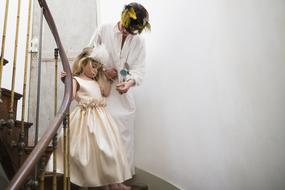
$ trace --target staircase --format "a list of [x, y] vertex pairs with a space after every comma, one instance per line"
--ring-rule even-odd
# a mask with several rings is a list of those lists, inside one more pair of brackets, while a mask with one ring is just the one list
[[[1, 81], [0, 84], [1, 91], [0, 114], [0, 161], [4, 171], [10, 183], [6, 187], [7, 190], [15, 190], [19, 189], [30, 190], [36, 189], [59, 190], [75, 190], [80, 189], [77, 185], [71, 184], [68, 169], [62, 174], [45, 172], [45, 166], [56, 146], [56, 144], [53, 140], [63, 121], [64, 128], [68, 130], [68, 112], [72, 95], [72, 81], [71, 73], [67, 57], [64, 50], [52, 16], [45, 0], [38, 0], [44, 16], [54, 37], [56, 44], [57, 45], [64, 70], [67, 74], [64, 84], [65, 90], [63, 100], [53, 120], [49, 126], [47, 131], [42, 135], [40, 140], [34, 146], [29, 146], [29, 130], [35, 126], [31, 123], [27, 122], [16, 120], [17, 116], [18, 102], [25, 98], [25, 78], [24, 83], [23, 95], [18, 93], [14, 92], [14, 80], [12, 80], [12, 90], [1, 88]], [[134, 184], [134, 181], [130, 180], [125, 183], [132, 186], [132, 190], [148, 190], [147, 186], [144, 185]], [[4, 58], [4, 53], [3, 39], [5, 39], [5, 32], [3, 33], [1, 54]], [[3, 66], [7, 64], [7, 60], [3, 58]], [[2, 68], [1, 66], [0, 77], [3, 77]], [[5, 19], [4, 24], [6, 21], [7, 11], [5, 9]], [[96, 190], [102, 189], [99, 187], [97, 188], [90, 188]], [[15, 40], [15, 47], [17, 47], [17, 40]], [[17, 64], [13, 63], [13, 68], [15, 68]], [[7, 4], [9, 1], [7, 0], [6, 9], [8, 8]], [[18, 23], [19, 16], [17, 16], [17, 21]], [[26, 56], [28, 52], [26, 47]], [[13, 78], [16, 73], [13, 72]], [[53, 147], [49, 145], [53, 143]], [[4, 31], [5, 31], [5, 23], [4, 25]], [[66, 165], [68, 167], [68, 160]]]
[[[24, 122], [24, 127], [25, 131], [23, 152], [22, 153], [19, 147], [21, 128], [21, 121], [16, 120], [17, 116], [16, 114], [13, 119], [15, 120], [15, 125], [13, 128], [0, 126], [0, 161], [3, 167], [4, 171], [8, 178], [8, 180], [12, 180], [13, 177], [17, 172], [20, 168], [22, 164], [27, 158], [34, 148], [34, 146], [28, 146], [28, 140], [29, 128], [33, 127], [32, 123]], [[9, 120], [9, 108], [11, 95], [11, 91], [6, 89], [2, 88], [2, 98], [3, 102], [0, 108], [0, 119], [5, 120]], [[49, 172], [44, 174], [44, 189], [48, 190], [52, 189], [52, 183], [53, 173]], [[148, 190], [148, 187], [133, 180], [128, 180], [125, 184], [132, 186], [132, 190]], [[41, 156], [41, 160], [48, 160], [53, 151], [53, 147], [49, 146], [45, 151], [45, 153]], [[56, 173], [57, 183], [57, 189], [61, 190], [63, 186], [63, 174]], [[34, 183], [32, 179], [33, 173], [32, 173], [25, 183], [26, 185], [23, 189], [33, 189]], [[14, 110], [17, 110], [18, 101], [22, 98], [22, 95], [16, 93], [14, 97]], [[79, 190], [80, 188], [72, 183], [70, 190]], [[98, 190], [103, 189], [99, 187], [91, 189]]]
[[[12, 127], [5, 127], [4, 125], [0, 126], [0, 160], [5, 173], [10, 181], [16, 173], [20, 168], [22, 164], [27, 158], [32, 151], [35, 146], [28, 146], [28, 136], [30, 127], [32, 127], [32, 123], [24, 122], [24, 138], [23, 145], [21, 145], [20, 137], [21, 131], [21, 121], [16, 120], [17, 116], [15, 113], [13, 120], [15, 121], [15, 125]], [[11, 97], [11, 91], [6, 89], [2, 89], [2, 98], [3, 102], [0, 107], [0, 119], [5, 121], [9, 120], [9, 109]], [[45, 152], [42, 156], [46, 161], [50, 156], [53, 150], [52, 147], [48, 147]], [[16, 114], [18, 101], [21, 99], [22, 95], [16, 93], [14, 97], [14, 103], [15, 101], [14, 108]], [[21, 147], [22, 149], [24, 151], [21, 151]]]
[[[45, 0], [38, 0], [46, 20], [53, 35], [58, 48], [64, 71], [66, 71], [67, 75], [64, 83], [65, 85], [65, 91], [63, 100], [55, 116], [54, 120], [49, 126], [47, 130], [36, 145], [31, 146], [28, 144], [29, 140], [29, 128], [34, 127], [32, 123], [16, 120], [17, 116], [18, 102], [25, 97], [25, 93], [21, 94], [14, 92], [13, 87], [11, 91], [2, 87], [0, 82], [1, 93], [0, 112], [0, 159], [1, 165], [0, 181], [0, 189], [14, 190], [21, 189], [25, 190], [44, 189], [49, 190], [54, 189], [63, 190], [77, 190], [81, 188], [69, 182], [69, 173], [62, 174], [45, 172], [45, 166], [56, 146], [50, 146], [51, 143], [62, 123], [67, 129], [68, 112], [71, 100], [72, 88], [72, 82], [70, 69], [67, 57], [63, 48], [54, 22], [51, 14]], [[148, 186], [140, 183], [137, 177], [125, 182], [125, 184], [131, 186], [133, 190], [148, 190]], [[3, 67], [9, 62], [5, 59], [3, 59]], [[97, 187], [99, 188], [89, 188], [95, 190], [99, 190], [103, 188]], [[1, 69], [0, 71], [0, 77], [2, 77]], [[2, 43], [1, 55], [3, 48], [3, 44]], [[4, 171], [5, 176], [1, 176]], [[13, 99], [11, 99], [13, 93]], [[152, 189], [156, 190], [160, 189]]]
[[[15, 125], [13, 128], [7, 127], [4, 125], [9, 125], [4, 121], [8, 121], [10, 117], [9, 108], [10, 110], [11, 98], [11, 91], [10, 91], [6, 89], [2, 88], [2, 101], [0, 108], [0, 158], [2, 166], [8, 178], [8, 179], [12, 179], [18, 169], [19, 169], [21, 161], [19, 156], [17, 152], [17, 147], [16, 147], [20, 133], [21, 129], [20, 130], [21, 122], [16, 120], [16, 115], [13, 116], [12, 120], [15, 121]], [[15, 92], [14, 101], [15, 103], [13, 108], [14, 112], [15, 113], [16, 113], [18, 101], [23, 96]], [[28, 131], [29, 127], [33, 124], [25, 122], [24, 124], [25, 128], [25, 136], [24, 141], [27, 145], [28, 141]]]

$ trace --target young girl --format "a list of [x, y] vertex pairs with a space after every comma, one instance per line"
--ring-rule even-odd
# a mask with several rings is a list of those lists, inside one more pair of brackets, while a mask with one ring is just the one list
[[[130, 190], [130, 188], [120, 183], [131, 178], [130, 168], [126, 157], [125, 152], [118, 129], [112, 118], [105, 108], [106, 105], [104, 96], [108, 96], [111, 85], [103, 71], [102, 62], [106, 61], [108, 55], [103, 46], [92, 49], [85, 49], [77, 58], [73, 66], [73, 98], [77, 101], [77, 105], [70, 115], [70, 179], [72, 183], [82, 187], [91, 187], [104, 186], [105, 190], [114, 189]], [[57, 155], [57, 169], [61, 174], [63, 170], [63, 135], [59, 135], [59, 144], [56, 151]]]

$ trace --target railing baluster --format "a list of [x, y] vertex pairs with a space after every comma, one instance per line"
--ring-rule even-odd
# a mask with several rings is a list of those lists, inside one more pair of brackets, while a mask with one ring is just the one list
[[66, 190], [70, 190], [70, 175], [69, 166], [70, 168], [69, 159], [69, 122], [70, 124], [69, 118], [70, 120], [69, 113], [69, 109], [66, 113], [66, 114], [65, 118], [63, 122], [64, 136], [64, 159], [63, 157], [64, 165], [64, 180], [63, 189]]
[[68, 108], [67, 117], [67, 122], [68, 120], [67, 125], [67, 189], [70, 190], [71, 186], [70, 181], [70, 111]]
[[[40, 26], [39, 43], [39, 48], [38, 65], [38, 73], [37, 80], [38, 78], [37, 85], [37, 97], [36, 114], [35, 132], [35, 134], [34, 145], [36, 146], [38, 142], [39, 123], [39, 117], [40, 105], [40, 101], [41, 83], [41, 67], [42, 49], [42, 44], [43, 26], [43, 8], [41, 8], [40, 21]], [[35, 170], [35, 174], [34, 178], [36, 182], [38, 178], [37, 174], [38, 176], [38, 165], [36, 165]]]
[[39, 188], [40, 190], [44, 190], [45, 188], [44, 189], [45, 183], [45, 171], [46, 159], [46, 155], [43, 155], [40, 160], [40, 170], [39, 168], [40, 172], [39, 183]]
[[63, 121], [63, 126], [64, 136], [63, 143], [64, 141], [63, 149], [64, 155], [63, 160], [64, 158], [63, 163], [64, 169], [63, 169], [64, 174], [63, 189], [63, 190], [67, 190], [67, 122], [68, 124], [67, 114], [65, 114], [65, 117]]
[[57, 155], [56, 153], [57, 141], [57, 135], [55, 135], [53, 139], [52, 145], [53, 147], [53, 169], [52, 184], [52, 190], [57, 190], [57, 172], [56, 167], [57, 169], [57, 163], [56, 159]]
[[[31, 0], [29, 0], [28, 5], [28, 11], [27, 30], [26, 40], [25, 55], [25, 60], [24, 73], [23, 92], [22, 103], [22, 107], [21, 126], [21, 131], [19, 140], [18, 145], [19, 151], [19, 155], [23, 156], [22, 155], [24, 154], [24, 148], [26, 145], [24, 141], [25, 136], [25, 132], [24, 123], [26, 111], [26, 102], [27, 80], [28, 59], [29, 44], [30, 34], [30, 27], [31, 9]], [[22, 158], [21, 159], [21, 163], [22, 162]]]
[[2, 84], [2, 77], [4, 61], [5, 44], [6, 40], [6, 36], [7, 24], [8, 16], [9, 0], [6, 0], [5, 12], [4, 21], [3, 31], [2, 38], [1, 52], [0, 59], [1, 59], [0, 62], [0, 103], [2, 103], [2, 88], [1, 90]]
[[55, 89], [54, 94], [54, 115], [56, 115], [57, 109], [57, 101], [58, 91], [57, 86], [58, 80], [57, 82], [58, 74], [58, 61], [59, 49], [57, 48], [55, 48], [54, 51], [55, 66], [54, 77], [54, 85]]
[[16, 32], [15, 36], [14, 51], [13, 67], [12, 74], [11, 94], [11, 98], [10, 111], [9, 110], [10, 114], [9, 115], [10, 119], [14, 119], [14, 114], [15, 116], [14, 109], [14, 96], [16, 72], [17, 55], [18, 53], [18, 44], [19, 28], [20, 14], [21, 4], [21, 0], [18, 0], [17, 14], [16, 23]]
[[[57, 109], [57, 83], [58, 65], [58, 55], [59, 49], [57, 48], [55, 48], [54, 51], [55, 64], [54, 79], [54, 83], [55, 88], [54, 95], [54, 115], [56, 115]], [[56, 134], [53, 139], [53, 171], [52, 186], [52, 190], [56, 190], [57, 189], [57, 185], [56, 168], [57, 168], [56, 155], [57, 137], [57, 134]]]
[[39, 119], [40, 98], [41, 86], [41, 68], [42, 60], [41, 62], [42, 56], [42, 44], [43, 26], [43, 10], [41, 7], [40, 22], [40, 26], [39, 43], [39, 48], [38, 65], [38, 71], [37, 80], [38, 78], [37, 85], [37, 99], [36, 116], [36, 124], [35, 129], [36, 127], [35, 134], [35, 145], [36, 145], [38, 141], [38, 137]]

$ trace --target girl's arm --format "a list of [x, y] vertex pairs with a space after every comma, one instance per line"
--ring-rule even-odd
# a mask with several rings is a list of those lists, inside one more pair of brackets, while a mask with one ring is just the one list
[[101, 73], [97, 73], [99, 74], [98, 83], [99, 84], [102, 96], [107, 97], [110, 93], [111, 89], [111, 85], [112, 81], [108, 79], [107, 78], [105, 74], [103, 73], [105, 72], [99, 72]]
[[75, 99], [76, 94], [79, 89], [79, 85], [77, 81], [75, 81], [77, 80], [73, 78], [73, 89], [72, 98]]
[[[77, 80], [73, 78], [73, 84], [72, 99], [74, 99], [76, 95], [76, 94], [79, 89], [80, 86], [79, 85], [77, 81], [75, 81]], [[64, 79], [66, 76], [66, 72], [62, 71], [61, 74], [61, 80], [64, 84]]]

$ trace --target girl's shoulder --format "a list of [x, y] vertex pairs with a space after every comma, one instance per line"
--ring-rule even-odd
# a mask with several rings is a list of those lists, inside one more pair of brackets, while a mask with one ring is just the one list
[[73, 76], [73, 79], [75, 79], [79, 85], [84, 84], [82, 83], [87, 84], [94, 84], [92, 83], [97, 84], [97, 81], [90, 79], [91, 80], [87, 79], [84, 79], [78, 76]]
[[86, 81], [88, 80], [83, 79], [78, 76], [73, 76], [73, 78], [77, 83], [79, 86], [83, 85], [85, 82]]
[[81, 78], [77, 76], [73, 76], [73, 80], [74, 78], [76, 82], [79, 83], [80, 80], [83, 80]]
[[89, 80], [90, 79], [85, 79], [78, 76], [73, 76], [74, 79], [82, 82], [83, 80], [83, 82], [86, 81], [95, 81], [91, 79]]

